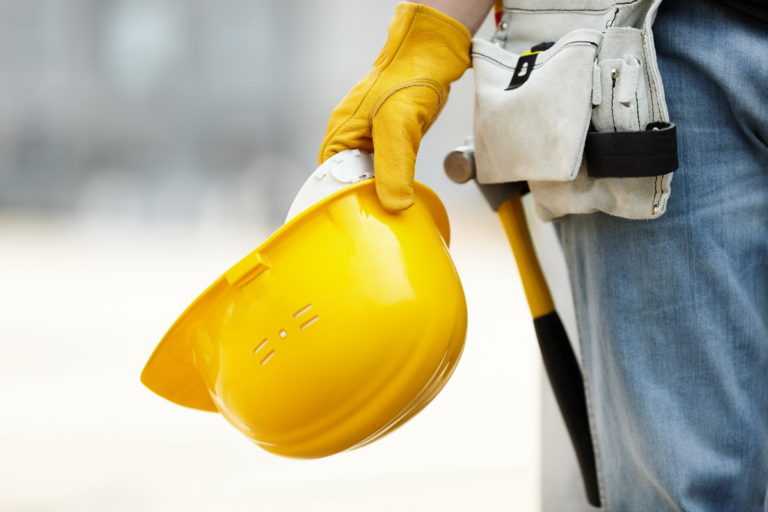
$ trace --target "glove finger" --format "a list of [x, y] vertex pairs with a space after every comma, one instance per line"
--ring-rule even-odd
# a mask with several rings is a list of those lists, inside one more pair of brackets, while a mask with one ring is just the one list
[[413, 87], [399, 92], [387, 99], [375, 115], [373, 121], [374, 168], [377, 193], [384, 208], [391, 211], [399, 211], [410, 207], [414, 201], [414, 190], [413, 186], [416, 158], [422, 137], [438, 113], [440, 106], [440, 99], [433, 89], [428, 87]]
[[347, 120], [342, 124], [334, 128], [329, 127], [329, 132], [322, 144], [318, 156], [318, 161], [320, 164], [337, 153], [345, 150], [356, 149], [370, 153], [373, 152], [373, 143], [371, 137], [371, 129], [369, 119], [357, 119], [353, 118]]
[[350, 149], [357, 149], [368, 152], [372, 152], [373, 148], [371, 137], [371, 124], [368, 115], [361, 115], [361, 106], [369, 86], [365, 83], [370, 79], [367, 77], [352, 88], [331, 113], [324, 138], [319, 151], [318, 158], [320, 164], [338, 152]]

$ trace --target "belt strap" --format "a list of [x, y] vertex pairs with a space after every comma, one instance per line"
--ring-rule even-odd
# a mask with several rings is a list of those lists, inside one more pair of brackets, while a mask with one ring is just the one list
[[673, 123], [650, 123], [645, 131], [629, 132], [600, 132], [590, 131], [587, 136], [585, 148], [588, 175], [595, 178], [612, 177], [649, 177], [662, 175], [675, 171], [678, 167], [676, 127]]

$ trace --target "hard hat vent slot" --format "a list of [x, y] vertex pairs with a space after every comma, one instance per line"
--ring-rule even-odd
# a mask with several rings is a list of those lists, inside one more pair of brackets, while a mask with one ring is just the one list
[[298, 310], [294, 312], [292, 316], [295, 318], [297, 318], [307, 312], [312, 308], [312, 304], [307, 304]]
[[255, 354], [259, 351], [267, 344], [269, 340], [266, 338], [265, 338], [255, 346], [252, 352]]
[[309, 327], [315, 323], [319, 320], [319, 315], [314, 315], [314, 316], [300, 325], [300, 329], [304, 330], [305, 329]]
[[263, 366], [267, 364], [273, 357], [275, 354], [275, 350], [270, 350], [262, 359], [260, 363]]

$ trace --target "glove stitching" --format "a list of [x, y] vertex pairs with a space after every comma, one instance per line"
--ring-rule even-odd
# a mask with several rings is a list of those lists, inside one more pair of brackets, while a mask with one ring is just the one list
[[403, 83], [392, 89], [385, 95], [382, 98], [371, 111], [369, 118], [369, 122], [372, 123], [374, 118], [387, 100], [388, 100], [398, 92], [413, 87], [425, 87], [433, 90], [437, 96], [438, 100], [438, 112], [441, 111], [445, 101], [445, 96], [440, 85], [437, 81], [430, 79], [416, 79], [411, 81]]
[[408, 26], [405, 32], [392, 56], [386, 64], [380, 69], [376, 71], [376, 77], [357, 105], [352, 113], [343, 121], [326, 137], [326, 141], [323, 145], [320, 154], [322, 160], [327, 147], [349, 122], [356, 117], [362, 106], [375, 87], [382, 75], [395, 60], [412, 31], [418, 9], [415, 9], [411, 14]]

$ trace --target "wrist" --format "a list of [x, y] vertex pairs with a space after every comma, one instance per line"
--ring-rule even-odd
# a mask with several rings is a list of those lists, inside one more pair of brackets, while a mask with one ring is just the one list
[[493, 4], [493, 0], [414, 0], [415, 2], [433, 9], [463, 25], [469, 31], [470, 35], [475, 33], [486, 18]]

